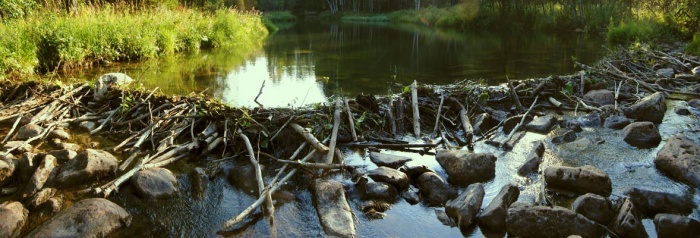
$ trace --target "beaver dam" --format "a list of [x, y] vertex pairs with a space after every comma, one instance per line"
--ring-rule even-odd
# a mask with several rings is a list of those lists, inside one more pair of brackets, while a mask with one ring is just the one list
[[353, 98], [332, 97], [332, 104], [297, 108], [233, 108], [202, 95], [164, 96], [152, 91], [129, 90], [119, 86], [122, 74], [107, 74], [93, 84], [61, 86], [34, 82], [2, 83], [0, 115], [3, 151], [0, 155], [0, 237], [121, 237], [125, 236], [186, 237], [241, 236], [326, 237], [504, 236], [523, 237], [641, 237], [645, 236], [696, 237], [700, 232], [700, 138], [699, 57], [640, 48], [633, 50], [622, 50], [593, 66], [579, 65], [583, 70], [573, 75], [514, 81], [498, 86], [487, 86], [471, 81], [442, 86], [411, 84], [402, 94], [385, 96], [359, 95]]

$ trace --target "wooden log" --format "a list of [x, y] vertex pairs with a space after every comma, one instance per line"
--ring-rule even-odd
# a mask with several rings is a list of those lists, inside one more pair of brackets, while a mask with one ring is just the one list
[[417, 86], [417, 81], [414, 80], [413, 84], [410, 85], [412, 100], [413, 121], [414, 136], [415, 135], [416, 137], [420, 137], [420, 119], [418, 103]]
[[539, 97], [540, 96], [536, 96], [533, 102], [529, 108], [523, 115], [520, 122], [515, 126], [504, 140], [500, 143], [503, 147], [503, 145], [507, 145], [507, 142], [511, 140], [512, 137], [524, 123], [527, 116], [529, 114], [536, 104]]
[[393, 97], [389, 96], [389, 106], [387, 110], [387, 114], [389, 118], [390, 127], [390, 131], [392, 135], [396, 135], [397, 130], [396, 125], [396, 120], [393, 114], [394, 102]]
[[321, 153], [328, 153], [329, 150], [330, 149], [320, 142], [308, 131], [306, 129], [295, 123], [290, 123], [290, 126], [306, 140], [312, 146]]
[[96, 188], [95, 187], [95, 192], [98, 194], [102, 193], [105, 198], [109, 196], [111, 193], [119, 188], [121, 184], [128, 180], [131, 177], [137, 172], [143, 168], [143, 161], [148, 160], [149, 156], [148, 154], [144, 159], [143, 159], [135, 166], [130, 170], [116, 179], [100, 187]]
[[7, 142], [7, 141], [11, 136], [13, 134], [22, 118], [23, 118], [22, 115], [17, 115], [17, 118], [13, 124], [13, 125], [10, 130], [11, 131], [8, 131], [6, 136], [5, 137], [2, 142], [3, 143]]
[[511, 81], [508, 78], [508, 83], [507, 83], [510, 90], [510, 93], [511, 99], [519, 111], [520, 112], [524, 111], [524, 108], [520, 101], [516, 91]]
[[351, 109], [350, 110], [348, 99], [344, 99], [343, 101], [345, 110], [348, 115], [349, 126], [350, 126], [352, 138], [353, 138], [353, 141], [357, 141], [358, 139], [357, 134], [355, 129], [354, 120]]
[[405, 116], [404, 111], [404, 102], [403, 97], [399, 97], [397, 102], [396, 103], [396, 108], [397, 130], [397, 134], [393, 134], [395, 135], [404, 133], [404, 127], [405, 129], [404, 120]]
[[385, 148], [389, 149], [394, 148], [415, 148], [426, 147], [430, 147], [432, 148], [437, 147], [438, 144], [434, 144], [430, 143], [431, 144], [347, 144], [347, 146], [358, 148], [366, 148], [370, 147], [381, 148]]
[[342, 109], [342, 99], [338, 98], [336, 101], [334, 116], [333, 121], [334, 123], [331, 135], [329, 150], [325, 159], [324, 162], [325, 163], [329, 164], [333, 162], [333, 158], [334, 156], [337, 138], [339, 126], [340, 126], [340, 117]]
[[471, 145], [473, 140], [474, 132], [473, 126], [470, 122], [469, 118], [467, 115], [467, 110], [460, 104], [461, 109], [460, 110], [459, 114], [461, 123], [463, 127], [465, 139], [467, 139], [465, 141], [467, 145]]
[[249, 159], [251, 163], [254, 167], [255, 171], [258, 190], [258, 197], [265, 198], [265, 206], [262, 212], [268, 216], [274, 215], [274, 209], [269, 193], [266, 193], [263, 191], [265, 187], [259, 163], [259, 158], [256, 159], [252, 146], [247, 136], [242, 132], [240, 128], [235, 133], [243, 140], [245, 145], [248, 152]]
[[120, 106], [115, 109], [111, 111], [107, 118], [96, 128], [89, 133], [90, 135], [94, 135], [95, 134], [104, 128], [105, 125], [111, 121], [111, 120], [122, 107]]
[[562, 105], [562, 103], [557, 100], [556, 99], [552, 97], [548, 97], [548, 101], [554, 106], [557, 108], [560, 108]]
[[439, 123], [440, 119], [441, 111], [444, 101], [445, 97], [444, 92], [445, 91], [441, 92], [440, 102], [436, 116], [434, 129], [432, 133], [432, 137], [435, 137], [438, 131]]

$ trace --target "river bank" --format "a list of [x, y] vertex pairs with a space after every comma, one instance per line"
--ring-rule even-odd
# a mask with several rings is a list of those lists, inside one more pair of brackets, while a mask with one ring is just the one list
[[[7, 220], [6, 234], [36, 236], [74, 226], [68, 218], [81, 214], [113, 214], [85, 222], [73, 235], [105, 234], [120, 235], [135, 234], [205, 236], [297, 234], [303, 236], [336, 235], [419, 234], [403, 224], [425, 223], [430, 229], [448, 235], [486, 234], [541, 235], [550, 229], [585, 236], [651, 234], [695, 229], [699, 217], [697, 168], [672, 161], [698, 164], [697, 154], [700, 106], [697, 102], [698, 58], [677, 52], [664, 52], [642, 47], [622, 50], [593, 66], [579, 65], [584, 70], [577, 74], [510, 82], [500, 86], [488, 86], [469, 81], [439, 86], [413, 84], [400, 94], [384, 96], [359, 95], [353, 99], [332, 98], [333, 104], [307, 108], [234, 108], [201, 95], [168, 96], [116, 86], [126, 78], [120, 74], [105, 75], [98, 84], [61, 86], [32, 82], [21, 83], [2, 82], [0, 117], [4, 136], [0, 182], [2, 190], [0, 217]], [[535, 211], [550, 220], [546, 227], [527, 223], [527, 217]], [[610, 211], [585, 207], [591, 200], [609, 204]], [[610, 212], [613, 221], [597, 219], [594, 212]], [[254, 211], [267, 200], [265, 215]], [[668, 226], [668, 219], [687, 222]], [[338, 224], [328, 221], [333, 218], [348, 219]]]

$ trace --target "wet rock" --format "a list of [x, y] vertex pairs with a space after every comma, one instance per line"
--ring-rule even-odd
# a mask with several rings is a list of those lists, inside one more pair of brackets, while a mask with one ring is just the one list
[[21, 155], [19, 162], [19, 175], [21, 180], [24, 181], [28, 181], [31, 177], [38, 166], [39, 162], [43, 159], [35, 154], [30, 152], [26, 152]]
[[492, 179], [495, 175], [495, 164], [496, 158], [493, 154], [483, 153], [472, 153], [468, 151], [460, 150], [438, 150], [436, 154], [436, 159], [438, 162], [445, 170], [448, 175], [448, 180], [449, 182], [457, 185], [464, 186], [477, 182], [484, 182]]
[[412, 205], [416, 204], [420, 202], [420, 197], [418, 193], [415, 188], [411, 186], [410, 188], [406, 190], [401, 193], [400, 196], [402, 198], [407, 202]]
[[13, 155], [9, 154], [5, 156], [3, 152], [1, 155], [0, 153], [0, 186], [6, 184], [13, 175], [16, 168], [15, 169], [15, 164], [14, 160], [16, 160]]
[[630, 200], [625, 198], [625, 199], [618, 203], [615, 209], [617, 215], [614, 217], [612, 223], [608, 226], [615, 234], [621, 237], [649, 237], [643, 225], [641, 217], [639, 213], [636, 209], [633, 204]]
[[254, 166], [251, 164], [245, 164], [245, 165], [232, 168], [229, 172], [228, 177], [228, 181], [237, 188], [250, 195], [255, 195], [257, 198], [258, 191], [257, 180], [249, 178], [255, 178], [256, 174]]
[[511, 204], [517, 201], [520, 192], [517, 186], [510, 184], [503, 186], [499, 192], [493, 199], [487, 207], [478, 215], [479, 225], [484, 226], [492, 230], [505, 230], [506, 225], [505, 223], [506, 221], [507, 211]]
[[77, 202], [70, 207], [62, 211], [30, 232], [26, 237], [102, 237], [107, 236], [114, 231], [120, 228], [129, 226], [131, 222], [131, 215], [121, 207], [114, 203], [106, 199], [100, 198], [89, 198]]
[[518, 175], [525, 176], [530, 173], [537, 171], [541, 162], [541, 159], [545, 151], [545, 147], [541, 140], [534, 143], [533, 149], [528, 155], [526, 161], [518, 170]]
[[50, 208], [52, 214], [59, 212], [61, 210], [63, 203], [63, 199], [60, 197], [52, 197], [48, 199], [45, 204], [47, 204], [48, 208]]
[[197, 167], [188, 174], [189, 175], [188, 177], [190, 181], [192, 189], [192, 195], [196, 198], [200, 198], [204, 197], [209, 179], [207, 174], [206, 173], [201, 167]]
[[25, 198], [29, 197], [43, 188], [46, 183], [49, 179], [52, 172], [56, 166], [57, 163], [55, 157], [50, 155], [46, 155], [35, 171], [24, 189], [22, 197]]
[[62, 128], [58, 128], [51, 131], [48, 136], [49, 139], [56, 139], [65, 140], [69, 140], [71, 139], [71, 135], [63, 129]]
[[579, 167], [550, 166], [545, 169], [544, 174], [548, 189], [560, 190], [572, 192], [579, 194], [592, 193], [606, 197], [610, 195], [612, 191], [612, 185], [609, 176], [603, 171], [595, 167], [588, 165]]
[[57, 190], [54, 188], [43, 188], [32, 196], [28, 203], [28, 207], [32, 208], [30, 209], [35, 209], [43, 204], [48, 201], [48, 200], [54, 196]]
[[678, 134], [668, 139], [666, 143], [658, 153], [654, 161], [656, 168], [663, 172], [668, 176], [675, 179], [691, 185], [697, 188], [700, 188], [700, 146], [682, 134]]
[[365, 186], [363, 195], [363, 199], [374, 199], [388, 201], [395, 201], [398, 194], [396, 188], [391, 185], [387, 183], [381, 182], [368, 182]]
[[606, 231], [600, 226], [582, 215], [578, 214], [571, 210], [560, 207], [533, 206], [519, 202], [510, 205], [506, 218], [506, 229], [509, 237], [567, 237], [571, 235], [577, 235], [583, 237], [603, 237]]
[[665, 98], [661, 92], [657, 92], [640, 100], [640, 101], [628, 107], [621, 109], [628, 118], [636, 119], [638, 121], [647, 121], [652, 122], [657, 124], [662, 122], [665, 113], [667, 109], [665, 102]]
[[538, 157], [542, 157], [544, 154], [546, 148], [545, 147], [544, 143], [541, 141], [535, 141], [533, 144], [532, 150], [531, 153], [535, 153]]
[[442, 224], [447, 226], [454, 227], [458, 225], [448, 216], [446, 212], [442, 210], [436, 209], [435, 212], [438, 219]]
[[97, 126], [95, 122], [91, 121], [83, 121], [79, 123], [79, 128], [86, 132], [90, 132], [94, 130]]
[[417, 180], [417, 184], [423, 199], [425, 203], [429, 206], [441, 206], [447, 202], [450, 199], [454, 198], [458, 193], [446, 183], [440, 176], [433, 172], [427, 172], [420, 175]]
[[353, 237], [355, 234], [355, 226], [352, 211], [347, 202], [342, 184], [338, 182], [325, 180], [316, 180], [313, 191], [316, 202], [314, 203], [322, 226], [327, 235], [341, 237]]
[[567, 130], [565, 131], [559, 135], [554, 136], [551, 141], [552, 141], [553, 144], [560, 144], [566, 142], [572, 142], [576, 140], [577, 138], [576, 133], [571, 130]]
[[661, 238], [691, 237], [695, 237], [696, 238], [700, 237], [700, 221], [695, 220], [688, 217], [672, 214], [657, 214], [654, 218], [654, 223], [658, 237]]
[[11, 237], [9, 238], [19, 237], [22, 229], [26, 223], [28, 216], [28, 212], [20, 202], [14, 201], [8, 201], [0, 204], [0, 237]]
[[688, 101], [688, 106], [689, 106], [694, 109], [700, 109], [700, 99], [692, 99]]
[[608, 224], [613, 216], [613, 210], [612, 203], [606, 198], [596, 194], [588, 193], [583, 195], [576, 198], [572, 205], [572, 209], [576, 212], [584, 216], [593, 221], [597, 222], [601, 224]]
[[461, 193], [458, 197], [448, 201], [445, 205], [445, 213], [459, 226], [462, 231], [467, 231], [475, 220], [481, 206], [485, 192], [482, 183], [475, 183], [468, 186], [465, 191]]
[[[507, 134], [511, 132], [518, 123], [522, 120], [522, 116], [516, 116], [506, 119], [505, 121], [502, 128], [503, 132]], [[525, 119], [523, 123], [526, 124], [530, 123], [531, 122], [533, 118], [531, 118], [533, 117], [528, 115]]]
[[615, 100], [613, 91], [611, 91], [603, 89], [599, 90], [593, 90], [586, 93], [583, 97], [584, 101], [591, 102], [592, 106], [598, 106], [609, 105], [614, 104]]
[[582, 130], [580, 122], [574, 118], [566, 116], [566, 117], [560, 120], [559, 123], [560, 127], [563, 128], [572, 130], [575, 132], [581, 132]]
[[138, 171], [130, 180], [132, 184], [136, 189], [140, 196], [149, 199], [165, 199], [175, 197], [179, 195], [178, 182], [172, 172], [164, 168], [152, 168]]
[[481, 135], [485, 133], [500, 123], [490, 115], [491, 114], [486, 113], [482, 113], [475, 116], [473, 126], [475, 135]]
[[659, 213], [666, 213], [686, 215], [690, 214], [696, 206], [690, 198], [674, 194], [669, 193], [652, 191], [635, 188], [626, 188], [623, 192], [624, 195], [628, 196], [638, 210], [648, 217], [653, 217]]
[[633, 146], [641, 148], [649, 148], [657, 146], [661, 140], [661, 136], [657, 127], [651, 122], [644, 121], [646, 122], [635, 122], [630, 124], [623, 128], [622, 133], [625, 142]]
[[93, 149], [87, 149], [80, 152], [74, 159], [70, 160], [61, 166], [55, 181], [55, 185], [59, 188], [66, 188], [82, 184], [111, 176], [115, 173], [118, 165], [117, 160], [113, 155], [106, 151]]
[[41, 156], [50, 155], [54, 156], [59, 162], [63, 163], [76, 157], [78, 153], [73, 150], [63, 149], [61, 150], [53, 150], [38, 154], [37, 156]]
[[674, 111], [677, 115], [683, 115], [681, 116], [689, 115], [691, 114], [690, 110], [685, 106], [680, 105], [675, 108]]
[[527, 131], [533, 132], [541, 134], [546, 134], [550, 132], [553, 126], [557, 123], [557, 118], [552, 115], [547, 115], [539, 117], [538, 117], [534, 119], [529, 123], [524, 126]]
[[409, 177], [411, 180], [415, 179], [422, 174], [428, 172], [436, 172], [424, 165], [405, 165], [397, 169], [401, 172], [406, 173]]
[[628, 118], [623, 115], [612, 115], [610, 116], [605, 118], [603, 126], [606, 128], [615, 129], [617, 130], [622, 129], [626, 126], [630, 124], [632, 122]]
[[108, 91], [115, 85], [120, 86], [130, 84], [134, 80], [126, 74], [120, 73], [108, 73], [103, 75], [97, 80], [96, 80], [94, 92], [93, 97], [95, 101], [100, 101], [104, 99], [107, 95]]
[[666, 78], [671, 78], [674, 76], [675, 72], [673, 68], [660, 68], [662, 69], [658, 69], [656, 72], [657, 75]]
[[378, 168], [370, 171], [366, 174], [373, 180], [377, 182], [385, 182], [394, 186], [399, 190], [397, 191], [402, 191], [408, 188], [410, 183], [410, 180], [406, 174], [395, 169], [387, 167], [378, 167]]
[[23, 153], [27, 152], [32, 151], [33, 147], [30, 143], [25, 143], [25, 141], [7, 141], [3, 146], [3, 151], [6, 151], [12, 153]]
[[15, 137], [15, 140], [23, 141], [33, 137], [39, 136], [38, 135], [45, 129], [40, 126], [35, 124], [30, 123], [23, 126], [18, 129], [17, 134]]
[[601, 125], [602, 123], [602, 119], [600, 114], [596, 111], [593, 111], [583, 116], [580, 116], [578, 120], [581, 126], [584, 127], [597, 127]]
[[400, 167], [406, 163], [407, 162], [412, 160], [411, 158], [403, 156], [392, 155], [388, 154], [379, 153], [375, 152], [371, 152], [370, 154], [370, 158], [372, 162], [379, 166], [383, 166], [392, 168], [396, 169]]

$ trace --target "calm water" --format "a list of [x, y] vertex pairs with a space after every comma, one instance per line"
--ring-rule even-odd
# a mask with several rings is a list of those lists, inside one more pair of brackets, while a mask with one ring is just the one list
[[327, 97], [334, 95], [354, 95], [358, 93], [383, 94], [399, 91], [402, 85], [409, 85], [414, 79], [422, 83], [447, 84], [466, 79], [484, 79], [491, 84], [503, 83], [507, 76], [511, 79], [521, 79], [576, 72], [571, 58], [575, 58], [584, 63], [594, 63], [605, 53], [603, 39], [579, 33], [558, 34], [495, 32], [461, 32], [413, 26], [302, 22], [270, 36], [264, 48], [251, 56], [220, 52], [202, 52], [198, 54], [131, 64], [116, 64], [106, 68], [99, 68], [68, 76], [92, 80], [103, 73], [116, 71], [125, 72], [136, 79], [146, 88], [158, 87], [164, 92], [170, 94], [184, 94], [203, 91], [235, 106], [256, 106], [253, 100], [265, 80], [266, 84], [258, 101], [268, 107], [295, 106], [326, 101]]

